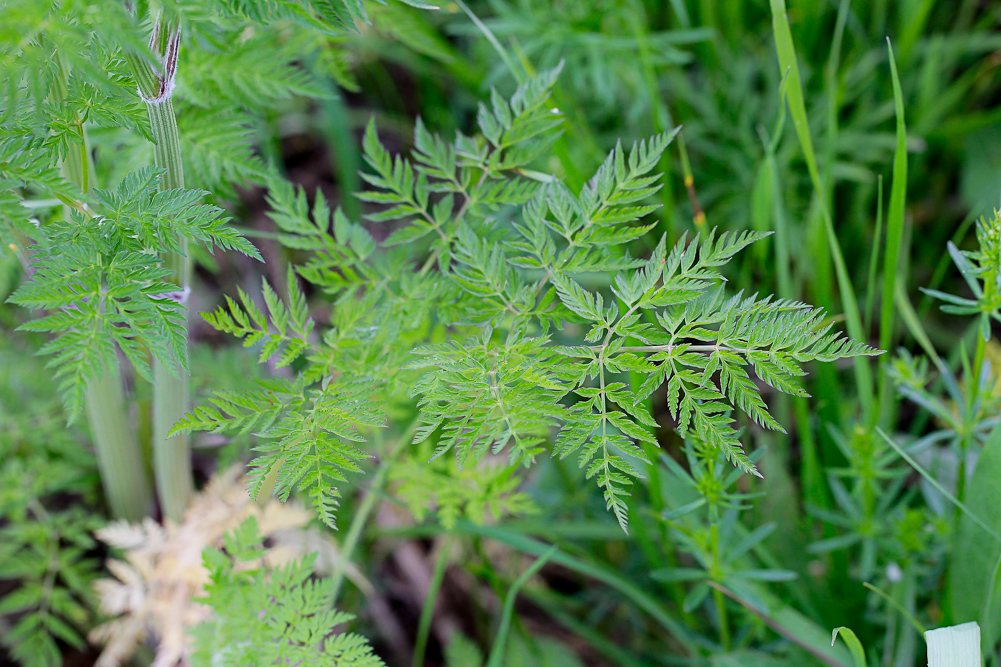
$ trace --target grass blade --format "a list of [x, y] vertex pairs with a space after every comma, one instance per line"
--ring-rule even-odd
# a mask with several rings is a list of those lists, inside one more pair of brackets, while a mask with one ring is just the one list
[[[941, 494], [954, 505], [966, 516], [980, 527], [991, 537], [1001, 543], [1001, 534], [986, 524], [980, 517], [975, 514], [963, 503], [947, 490], [930, 474], [881, 429], [877, 426], [876, 431], [903, 459]], [[1000, 434], [998, 430], [994, 432]]]
[[[811, 181], [819, 201], [829, 250], [834, 264], [849, 335], [858, 340], [866, 340], [862, 326], [861, 317], [855, 293], [833, 225], [826, 201], [810, 132], [795, 49], [789, 24], [784, 0], [770, 0], [777, 53], [780, 67], [787, 72], [789, 82], [786, 93], [792, 119], [806, 162]], [[853, 363], [860, 403], [867, 416], [871, 416], [873, 409], [873, 377], [869, 362], [862, 358], [856, 358]]]
[[[418, 630], [413, 653], [412, 662], [412, 667], [423, 667], [431, 625], [439, 593], [449, 561], [453, 543], [453, 537], [450, 533], [446, 539], [436, 563], [430, 584], [427, 591], [419, 620]], [[507, 612], [507, 604], [504, 611]], [[539, 559], [536, 563], [544, 559]]]
[[[896, 142], [887, 226], [886, 249], [884, 257], [883, 288], [879, 342], [881, 349], [887, 350], [891, 348], [893, 337], [894, 295], [900, 263], [901, 241], [903, 235], [907, 176], [906, 128], [901, 88], [892, 47], [887, 39], [891, 73], [893, 85], [896, 120]], [[881, 375], [880, 386], [880, 421], [885, 424], [889, 416], [893, 394], [892, 381], [884, 371]]]
[[[551, 561], [578, 573], [598, 580], [617, 591], [669, 631], [690, 654], [696, 654], [700, 647], [705, 648], [710, 646], [695, 635], [678, 620], [653, 597], [642, 588], [615, 571], [583, 560], [561, 550], [557, 550], [551, 557]], [[464, 520], [456, 521], [455, 530], [469, 534], [476, 534], [508, 545], [526, 553], [532, 553], [540, 556], [547, 553], [549, 547], [544, 543], [498, 526], [477, 525]]]
[[880, 255], [879, 251], [882, 238], [883, 216], [883, 179], [881, 173], [877, 177], [877, 200], [876, 223], [873, 239], [868, 273], [864, 325], [866, 331], [870, 331], [873, 323], [872, 316], [876, 287], [877, 268]]
[[[806, 640], [801, 635], [804, 628], [801, 622], [801, 618], [795, 612], [788, 614], [782, 619], [776, 618], [777, 613], [768, 614], [727, 588], [715, 582], [709, 581], [708, 585], [724, 594], [741, 605], [757, 617], [766, 625], [778, 634], [784, 637], [812, 655], [820, 662], [831, 667], [846, 667], [845, 663], [836, 657], [829, 648], [818, 646]], [[791, 628], [789, 621], [793, 621], [792, 625], [799, 625], [800, 627]], [[790, 610], [786, 606], [785, 610]]]
[[854, 632], [847, 627], [841, 626], [833, 630], [831, 643], [833, 647], [839, 634], [841, 634], [843, 640], [848, 647], [851, 653], [855, 667], [867, 667], [864, 649]]
[[888, 603], [906, 619], [918, 633], [924, 634], [926, 630], [922, 624], [898, 601], [882, 590], [868, 582], [863, 582], [863, 586], [869, 590], [875, 593], [882, 598]]

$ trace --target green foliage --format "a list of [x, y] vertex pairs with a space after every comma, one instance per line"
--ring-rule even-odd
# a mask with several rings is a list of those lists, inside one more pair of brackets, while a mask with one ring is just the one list
[[[995, 462], [990, 434], [998, 422], [997, 349], [989, 334], [999, 318], [997, 215], [972, 223], [997, 196], [994, 2], [848, 2], [753, 2], [488, 0], [450, 3], [440, 14], [357, 0], [169, 0], [152, 4], [182, 25], [181, 65], [174, 95], [185, 173], [200, 190], [123, 195], [152, 160], [150, 124], [135, 92], [129, 61], [155, 63], [140, 21], [118, 0], [83, 3], [0, 0], [0, 80], [0, 166], [0, 290], [32, 273], [17, 297], [49, 311], [25, 334], [45, 340], [70, 409], [80, 411], [82, 382], [125, 354], [141, 374], [152, 358], [185, 372], [175, 306], [157, 255], [184, 240], [254, 251], [223, 224], [222, 200], [235, 217], [257, 206], [254, 185], [264, 186], [275, 233], [262, 232], [261, 253], [294, 264], [268, 271], [262, 287], [220, 261], [221, 294], [207, 323], [242, 340], [263, 368], [215, 380], [207, 344], [187, 364], [214, 393], [179, 423], [175, 432], [212, 431], [202, 442], [238, 457], [252, 445], [251, 494], [308, 494], [324, 523], [350, 514], [342, 561], [366, 565], [380, 595], [386, 529], [366, 530], [366, 521], [388, 492], [425, 525], [391, 527], [392, 535], [453, 536], [440, 562], [446, 593], [458, 569], [477, 641], [455, 639], [445, 650], [449, 665], [480, 664], [493, 624], [476, 611], [488, 585], [498, 598], [523, 568], [517, 552], [539, 556], [558, 543], [552, 563], [521, 592], [536, 610], [507, 646], [509, 664], [577, 664], [548, 634], [575, 634], [574, 649], [592, 663], [656, 665], [668, 654], [697, 665], [852, 664], [846, 643], [830, 647], [830, 629], [847, 623], [881, 663], [904, 667], [922, 659], [915, 617], [930, 625], [983, 615], [986, 645], [995, 643], [996, 553], [973, 516], [992, 522]], [[216, 583], [207, 601], [222, 614], [199, 635], [199, 663], [315, 662], [335, 599], [313, 592], [299, 564], [273, 577], [253, 563], [246, 578], [233, 556], [258, 546], [249, 531], [212, 556]], [[92, 464], [57, 404], [45, 404], [45, 421], [13, 402], [0, 407], [0, 435], [32, 445], [11, 458], [2, 502], [23, 508], [4, 528], [22, 553], [85, 550], [63, 498], [95, 494]], [[41, 580], [69, 590], [61, 572], [87, 579], [93, 566], [84, 559], [18, 575], [14, 596]], [[56, 661], [54, 626], [37, 624], [14, 658]], [[81, 636], [88, 620], [38, 598], [6, 620], [62, 618]], [[865, 340], [906, 347], [880, 367], [857, 357], [854, 388], [831, 360], [874, 353]], [[896, 163], [886, 251], [871, 221], [883, 218], [876, 181]], [[364, 206], [345, 200], [364, 157]], [[378, 468], [356, 504], [347, 490], [372, 463]], [[976, 319], [966, 336], [930, 306]], [[23, 479], [52, 520], [21, 506]], [[96, 160], [80, 188], [64, 165]], [[923, 302], [910, 306], [911, 273], [928, 286]], [[0, 322], [13, 329], [24, 315], [0, 306]], [[927, 468], [919, 481], [900, 460], [898, 451]], [[356, 147], [356, 118], [378, 116]], [[859, 317], [853, 292], [883, 318]], [[319, 147], [335, 162], [336, 184], [328, 181]], [[793, 128], [774, 121], [791, 101]], [[330, 78], [356, 94], [338, 100]], [[887, 66], [886, 34], [901, 72]], [[46, 374], [20, 362], [11, 374]], [[396, 157], [381, 144], [414, 147]], [[844, 320], [854, 341], [837, 336]]]
[[[734, 488], [745, 471], [723, 468], [724, 458], [710, 448], [700, 444], [686, 449], [690, 473], [669, 457], [664, 457], [664, 462], [678, 480], [693, 490], [696, 499], [664, 513], [661, 518], [670, 529], [680, 547], [695, 558], [699, 568], [663, 568], [650, 573], [654, 579], [669, 582], [690, 582], [694, 584], [683, 602], [686, 610], [698, 608], [710, 593], [709, 581], [722, 584], [745, 599], [756, 600], [761, 596], [754, 590], [755, 582], [776, 582], [796, 579], [796, 572], [774, 568], [762, 569], [749, 565], [749, 555], [777, 529], [776, 523], [764, 524], [746, 533], [738, 530], [740, 513], [751, 508], [746, 502], [751, 496]], [[717, 538], [713, 538], [714, 527], [718, 527]]]
[[336, 628], [354, 619], [353, 615], [333, 609], [333, 579], [313, 578], [310, 558], [297, 561], [269, 570], [261, 565], [261, 540], [255, 519], [251, 518], [227, 536], [223, 550], [209, 549], [203, 554], [210, 576], [205, 602], [214, 612], [213, 619], [197, 627], [191, 661], [194, 666], [216, 665], [238, 667], [249, 664], [284, 665], [310, 664], [331, 667], [381, 667], [385, 663], [374, 654], [366, 639], [356, 634], [337, 632]]
[[13, 659], [27, 667], [53, 667], [63, 664], [61, 644], [81, 649], [86, 645], [84, 637], [93, 619], [91, 583], [98, 574], [99, 563], [91, 556], [95, 544], [90, 534], [103, 520], [79, 504], [67, 506], [66, 498], [94, 502], [98, 483], [93, 456], [83, 448], [79, 433], [66, 430], [64, 414], [39, 363], [21, 348], [25, 341], [0, 338], [0, 461], [0, 543], [0, 580], [4, 580], [5, 591], [0, 601], [0, 619], [5, 625], [2, 641]]
[[995, 211], [991, 220], [981, 217], [976, 226], [976, 237], [979, 248], [975, 251], [962, 251], [951, 241], [947, 245], [949, 254], [973, 295], [973, 299], [952, 295], [939, 290], [929, 289], [922, 290], [928, 295], [944, 302], [941, 308], [944, 312], [961, 315], [979, 315], [979, 329], [981, 337], [989, 341], [991, 320], [1001, 322], [1001, 291], [999, 287], [1001, 259], [1001, 213]]
[[499, 460], [495, 465], [468, 466], [460, 470], [443, 457], [430, 460], [431, 448], [426, 440], [424, 445], [413, 449], [405, 459], [394, 463], [390, 469], [389, 478], [397, 484], [394, 492], [418, 521], [423, 521], [429, 514], [436, 516], [444, 528], [452, 529], [459, 518], [481, 524], [489, 520], [535, 514], [540, 510], [528, 494], [518, 490], [521, 480], [515, 473], [515, 467], [503, 465]]
[[[1001, 555], [1001, 544], [972, 518], [965, 515], [959, 522], [950, 569], [949, 589], [952, 619], [957, 622], [979, 621], [988, 645], [993, 645], [1001, 634], [1001, 621], [996, 594], [996, 578]], [[972, 515], [995, 531], [1001, 526], [1001, 517], [998, 512], [1001, 490], [998, 486], [998, 475], [1001, 468], [1001, 430], [995, 429], [988, 438], [979, 457], [976, 470], [970, 480], [968, 507]]]
[[147, 350], [176, 373], [187, 372], [186, 334], [180, 304], [185, 295], [175, 293], [177, 288], [164, 280], [170, 273], [155, 256], [160, 249], [176, 251], [182, 239], [216, 245], [261, 258], [254, 247], [226, 224], [222, 209], [200, 202], [205, 192], [197, 190], [157, 191], [161, 173], [150, 166], [127, 176], [114, 191], [94, 190], [92, 204], [80, 203], [68, 220], [55, 220], [35, 232], [36, 242], [27, 249], [35, 254], [33, 278], [8, 298], [11, 302], [34, 309], [59, 311], [22, 325], [23, 330], [58, 334], [41, 351], [50, 355], [71, 419], [81, 414], [86, 384], [116, 363], [116, 349], [123, 351], [143, 378], [151, 378]]
[[[620, 248], [651, 230], [641, 219], [657, 208], [642, 203], [661, 187], [654, 170], [674, 134], [658, 135], [627, 150], [618, 145], [578, 195], [551, 177], [525, 178], [526, 166], [557, 137], [555, 116], [544, 103], [558, 69], [528, 80], [506, 101], [493, 91], [490, 106], [479, 106], [480, 137], [459, 136], [450, 144], [417, 124], [414, 161], [388, 155], [370, 123], [364, 141], [366, 161], [376, 173], [363, 176], [376, 189], [361, 198], [389, 207], [368, 216], [375, 223], [398, 223], [378, 254], [366, 233], [317, 198], [310, 222], [304, 197], [285, 187], [272, 196], [275, 219], [289, 247], [319, 251], [299, 273], [337, 298], [337, 315], [320, 343], [309, 345], [305, 309], [294, 275], [289, 277], [292, 307], [283, 307], [267, 286], [264, 291], [274, 333], [269, 335], [263, 313], [246, 298], [205, 318], [217, 328], [244, 337], [248, 345], [264, 340], [262, 361], [287, 344], [277, 364], [286, 365], [302, 352], [309, 358], [299, 380], [312, 405], [341, 411], [351, 423], [378, 426], [379, 404], [340, 406], [329, 392], [349, 375], [362, 384], [404, 388], [419, 401], [420, 419], [413, 442], [434, 441], [434, 459], [452, 450], [460, 468], [490, 453], [506, 452], [511, 464], [532, 465], [558, 430], [550, 452], [561, 459], [571, 455], [603, 491], [606, 505], [626, 529], [628, 487], [649, 459], [642, 446], [658, 444], [651, 432], [658, 425], [642, 402], [662, 385], [679, 432], [705, 440], [745, 472], [757, 472], [740, 445], [731, 411], [738, 408], [760, 426], [780, 430], [746, 369], [777, 390], [804, 396], [796, 381], [803, 363], [875, 354], [876, 350], [832, 332], [821, 311], [796, 302], [724, 293], [721, 268], [741, 249], [766, 235], [748, 232], [682, 239], [668, 252], [664, 238], [646, 260], [633, 259]], [[323, 479], [310, 473], [317, 460], [299, 452], [319, 424], [315, 406], [306, 422], [287, 415], [262, 435], [282, 434], [283, 440], [263, 446], [277, 451], [256, 461], [255, 481], [275, 464], [282, 466], [275, 492], [288, 494], [289, 481]], [[254, 392], [218, 398], [222, 412], [200, 408], [180, 428], [220, 430], [266, 418], [278, 407], [264, 406]], [[328, 428], [315, 453], [329, 446], [336, 465], [353, 471], [361, 434]], [[577, 279], [596, 272], [610, 272], [610, 295], [586, 290]], [[424, 312], [398, 313], [400, 295], [418, 293]], [[332, 523], [330, 493], [319, 490], [314, 498], [326, 523]], [[638, 390], [631, 389], [619, 379], [629, 371], [644, 378]], [[305, 403], [280, 408], [297, 416]], [[369, 257], [379, 270], [362, 268]], [[412, 261], [424, 261], [414, 274]]]

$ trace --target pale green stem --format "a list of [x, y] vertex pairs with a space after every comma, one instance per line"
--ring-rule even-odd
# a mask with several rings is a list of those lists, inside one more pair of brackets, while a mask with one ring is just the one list
[[[711, 577], [713, 581], [723, 580], [720, 555], [718, 526], [719, 522], [719, 514], [715, 497], [708, 497], [708, 510], [710, 526]], [[728, 651], [731, 643], [728, 618], [723, 591], [717, 588], [713, 588], [713, 596], [718, 618], [720, 637], [724, 649]], [[711, 458], [707, 461], [708, 470], [707, 475], [710, 479], [715, 477], [715, 460]]]
[[[138, 521], [149, 514], [153, 507], [153, 497], [141, 448], [131, 428], [120, 370], [116, 365], [103, 370], [101, 376], [88, 383], [85, 392], [86, 411], [97, 458], [99, 471], [106, 502], [114, 518]], [[82, 142], [79, 151], [70, 151], [62, 163], [62, 172], [67, 179], [86, 193], [93, 185], [91, 177], [91, 164], [86, 131], [80, 123]], [[65, 97], [65, 86], [57, 85], [54, 90], [54, 96]]]
[[389, 461], [380, 465], [369, 489], [354, 516], [352, 522], [341, 549], [340, 555], [332, 576], [334, 580], [331, 599], [336, 602], [349, 564], [364, 528], [380, 496], [381, 489], [388, 475], [389, 469]]
[[[189, 410], [189, 384], [187, 376], [176, 377], [173, 370], [154, 359], [153, 372], [153, 445], [156, 485], [164, 517], [179, 520], [193, 491], [189, 436], [185, 434], [166, 437], [172, 427]], [[160, 183], [160, 190], [184, 188], [177, 124], [169, 98], [162, 102], [148, 104], [152, 133], [157, 142], [154, 153], [155, 165], [166, 170]], [[181, 239], [178, 252], [163, 254], [164, 266], [171, 271], [170, 281], [176, 284], [182, 297], [182, 308], [187, 318], [186, 294], [189, 288], [190, 262], [188, 257], [186, 240]]]
[[392, 465], [400, 454], [406, 449], [419, 422], [416, 419], [400, 437], [394, 449], [385, 459], [380, 461], [373, 480], [353, 519], [341, 548], [341, 553], [332, 575], [333, 583], [331, 599], [336, 603], [347, 569], [361, 536], [363, 530], [381, 495], [382, 488], [385, 483]]
[[[169, 367], [154, 358], [153, 369], [153, 446], [156, 487], [164, 517], [175, 521], [180, 519], [193, 491], [189, 436], [185, 434], [166, 437], [172, 427], [187, 411], [189, 406], [189, 382], [183, 371]], [[171, 101], [171, 95], [179, 45], [179, 30], [176, 26], [166, 25], [158, 19], [154, 25], [150, 46], [161, 58], [159, 73], [146, 61], [134, 56], [129, 57], [140, 93], [147, 105], [154, 142], [154, 164], [164, 171], [159, 186], [161, 191], [185, 187], [178, 129]], [[186, 240], [181, 238], [177, 252], [167, 252], [162, 255], [164, 266], [172, 273], [166, 278], [177, 286], [177, 294], [185, 320], [187, 316], [186, 300], [189, 289], [190, 261], [188, 257]]]
[[86, 394], [86, 410], [95, 447], [102, 485], [107, 503], [113, 517], [137, 522], [151, 513], [154, 499], [142, 452], [130, 426], [120, 371], [116, 366], [104, 370], [101, 376], [87, 385]]
[[529, 579], [540, 570], [551, 557], [557, 553], [558, 549], [554, 544], [545, 552], [515, 580], [511, 586], [505, 599], [500, 622], [487, 665], [487, 667], [499, 667], [503, 664], [511, 622], [514, 612], [514, 606], [519, 592]]

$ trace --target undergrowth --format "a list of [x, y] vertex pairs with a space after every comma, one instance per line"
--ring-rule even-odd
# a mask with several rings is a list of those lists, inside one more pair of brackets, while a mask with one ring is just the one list
[[[109, 643], [100, 665], [121, 661], [156, 620], [158, 598], [102, 600], [121, 617], [100, 619], [92, 586], [107, 568], [122, 590], [144, 591], [168, 580], [187, 616], [157, 655], [194, 664], [505, 665], [907, 666], [924, 663], [926, 630], [977, 620], [986, 664], [997, 665], [1001, 638], [1000, 372], [1001, 220], [997, 212], [997, 2], [830, 2], [461, 1], [265, 0], [66, 1], [0, 0], [0, 478], [0, 637], [10, 659], [31, 667], [89, 658], [88, 635]], [[248, 500], [230, 504], [218, 482], [192, 501], [192, 490], [234, 460], [245, 465]], [[180, 564], [156, 552], [192, 554], [193, 525], [217, 529], [199, 558]], [[105, 527], [119, 555], [91, 538], [111, 518], [145, 523]], [[263, 530], [271, 497], [285, 503], [283, 520]], [[315, 525], [306, 531], [298, 501], [309, 504]]]

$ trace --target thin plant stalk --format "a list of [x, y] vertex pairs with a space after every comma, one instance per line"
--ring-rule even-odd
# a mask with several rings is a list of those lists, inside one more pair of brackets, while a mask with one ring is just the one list
[[[86, 412], [97, 459], [102, 486], [109, 510], [114, 518], [137, 521], [152, 512], [154, 500], [141, 447], [130, 425], [124, 388], [120, 369], [113, 365], [88, 384], [85, 393]], [[86, 132], [82, 122], [78, 121], [80, 133], [83, 139], [79, 152], [69, 152], [62, 164], [63, 175], [83, 192], [89, 191], [92, 186], [92, 168]], [[65, 96], [64, 86], [56, 85], [55, 95]]]
[[428, 639], [438, 596], [449, 561], [454, 539], [453, 534], [448, 534], [438, 558], [435, 567], [425, 598], [420, 617], [412, 660], [412, 667], [423, 667]]
[[514, 604], [520, 590], [534, 574], [538, 572], [545, 564], [559, 549], [553, 545], [519, 576], [510, 588], [504, 602], [500, 623], [486, 667], [502, 667], [507, 641], [514, 609]]
[[[183, 434], [167, 437], [174, 424], [189, 410], [189, 382], [183, 370], [172, 368], [154, 358], [153, 369], [153, 452], [156, 486], [164, 518], [179, 520], [193, 492], [189, 435]], [[150, 43], [151, 48], [161, 59], [160, 72], [155, 71], [145, 60], [134, 57], [130, 59], [140, 92], [146, 104], [151, 124], [151, 131], [155, 141], [154, 164], [164, 171], [158, 188], [162, 191], [185, 187], [178, 130], [171, 100], [180, 40], [179, 26], [166, 25], [159, 19], [155, 22]], [[190, 264], [186, 241], [182, 240], [177, 252], [164, 253], [164, 266], [171, 272], [168, 279], [177, 286], [177, 299], [186, 317], [186, 302], [189, 291]]]
[[[710, 498], [709, 503], [710, 541], [710, 570], [714, 580], [722, 577], [719, 542], [719, 511], [715, 501]], [[718, 619], [720, 637], [724, 650], [729, 651], [731, 642], [728, 618], [725, 602], [724, 595], [719, 589], [714, 588], [712, 593]], [[708, 478], [715, 479], [715, 462], [712, 458], [708, 460]]]
[[[332, 600], [336, 603], [349, 565], [361, 537], [362, 532], [378, 501], [381, 497], [381, 492], [394, 462], [410, 442], [419, 421], [415, 420], [400, 436], [393, 450], [379, 464], [369, 489], [355, 513], [341, 548], [341, 552], [333, 572]], [[263, 496], [258, 495], [259, 502]], [[264, 498], [270, 497], [270, 492]]]

